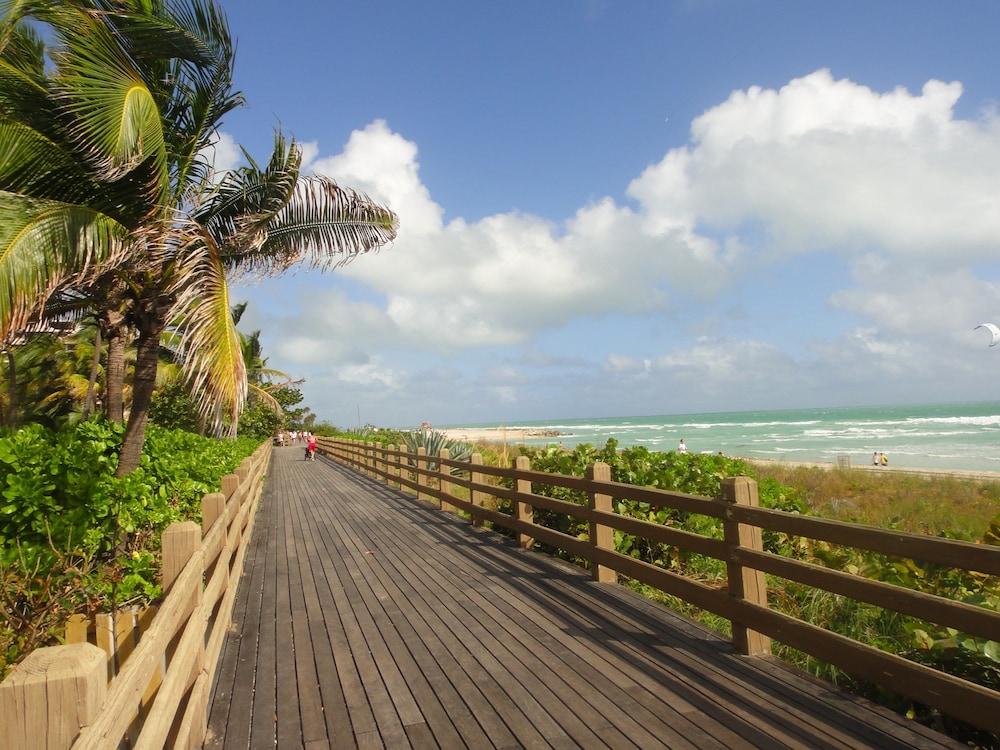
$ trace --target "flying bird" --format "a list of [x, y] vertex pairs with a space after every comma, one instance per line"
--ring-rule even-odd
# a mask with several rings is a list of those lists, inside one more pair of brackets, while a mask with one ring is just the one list
[[991, 341], [989, 345], [992, 347], [1000, 343], [1000, 327], [992, 323], [982, 323], [977, 325], [974, 330], [981, 328], [987, 329], [991, 335]]

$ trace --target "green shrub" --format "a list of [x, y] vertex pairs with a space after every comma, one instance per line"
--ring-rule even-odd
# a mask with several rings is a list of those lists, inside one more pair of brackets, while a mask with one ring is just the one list
[[246, 408], [240, 417], [238, 427], [238, 434], [243, 437], [253, 438], [259, 442], [273, 436], [284, 425], [284, 416], [275, 412], [273, 408], [260, 401], [256, 401]]
[[78, 609], [147, 602], [160, 596], [158, 581], [160, 532], [175, 520], [200, 520], [201, 496], [218, 488], [220, 479], [256, 448], [260, 441], [244, 438], [228, 441], [205, 438], [186, 431], [150, 426], [140, 467], [122, 479], [114, 476], [124, 427], [97, 419], [55, 431], [33, 424], [0, 438], [0, 614], [0, 675], [27, 645], [42, 645], [63, 613]]
[[[450, 439], [443, 433], [432, 430], [426, 429], [402, 433], [404, 443], [408, 452], [416, 453], [418, 448], [424, 448], [428, 456], [437, 457], [441, 450], [448, 450], [452, 460], [459, 461], [469, 461], [472, 454], [472, 446], [465, 442]], [[439, 467], [436, 461], [430, 460], [427, 468], [433, 472]], [[460, 469], [452, 468], [451, 473], [460, 473]]]
[[181, 429], [193, 432], [199, 432], [199, 423], [196, 405], [190, 395], [189, 390], [183, 383], [175, 382], [157, 389], [153, 396], [150, 408], [149, 417], [153, 423], [167, 429]]

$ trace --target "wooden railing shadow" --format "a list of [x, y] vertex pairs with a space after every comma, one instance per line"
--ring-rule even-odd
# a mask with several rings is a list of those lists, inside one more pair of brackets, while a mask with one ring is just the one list
[[[741, 657], [721, 637], [634, 595], [625, 589], [591, 585], [583, 570], [540, 554], [520, 553], [512, 540], [491, 532], [473, 533], [454, 516], [446, 515], [368, 477], [353, 473], [342, 480], [358, 489], [357, 499], [376, 498], [449, 551], [441, 574], [458, 576], [442, 584], [459, 592], [471, 582], [491, 577], [515, 591], [518, 600], [550, 613], [552, 626], [606, 658], [609, 654], [633, 670], [652, 677], [663, 692], [687, 702], [709, 719], [727, 725], [742, 736], [765, 747], [774, 740], [762, 727], [781, 725], [814, 748], [843, 748], [843, 740], [824, 737], [829, 727], [850, 727], [851, 738], [870, 746], [907, 748], [913, 746], [893, 736], [904, 723], [889, 712], [861, 701], [825, 701], [837, 692], [789, 668], [760, 670], [761, 660]], [[551, 640], [552, 630], [529, 625], [515, 613], [519, 626], [529, 628], [541, 644]], [[378, 522], [353, 522], [368, 535], [379, 537]], [[858, 716], [861, 707], [872, 724], [859, 724]], [[383, 534], [386, 545], [405, 541]], [[798, 714], [788, 717], [788, 706], [798, 706]], [[485, 590], [492, 600], [499, 587], [491, 587]], [[748, 702], [745, 690], [750, 688], [756, 698]], [[463, 558], [468, 564], [455, 567], [456, 557]], [[515, 636], [501, 631], [498, 637], [505, 640]]]
[[[321, 439], [322, 453], [391, 488], [412, 491], [419, 500], [436, 503], [439, 510], [464, 510], [478, 527], [486, 521], [513, 532], [516, 545], [527, 550], [539, 542], [589, 562], [595, 582], [612, 582], [621, 574], [732, 621], [734, 651], [747, 656], [770, 656], [772, 638], [829, 664], [987, 731], [1000, 732], [1000, 693], [854, 640], [769, 608], [764, 572], [793, 581], [993, 640], [1000, 631], [1000, 613], [986, 609], [766, 552], [761, 541], [763, 529], [993, 575], [1000, 575], [1000, 548], [904, 533], [759, 508], [755, 483], [745, 476], [724, 480], [722, 501], [612, 482], [608, 465], [595, 463], [583, 478], [532, 471], [526, 457], [519, 457], [513, 467], [485, 467], [477, 454], [468, 462], [453, 461], [445, 450], [437, 457], [359, 441]], [[616, 552], [612, 541], [616, 530], [725, 561], [729, 581], [722, 590]], [[725, 532], [724, 539], [715, 539], [621, 515], [612, 511], [612, 498], [628, 498], [648, 503], [653, 508], [671, 508], [721, 519]], [[590, 525], [589, 539], [583, 540], [534, 523], [534, 506], [565, 514]], [[419, 517], [429, 533], [462, 550], [460, 526]], [[533, 493], [533, 483], [582, 491], [590, 500], [586, 506]], [[567, 594], [544, 584], [544, 574], [520, 568], [532, 586], [541, 586], [540, 599], [564, 600]], [[507, 516], [489, 505], [491, 497], [510, 500], [514, 512]], [[484, 482], [485, 475], [508, 481], [510, 488]], [[453, 487], [466, 488], [468, 499], [454, 495]], [[498, 575], [515, 575], [498, 564]], [[409, 512], [397, 494], [401, 512]], [[481, 545], [477, 554], [491, 554]], [[692, 641], [684, 647], [705, 646]], [[776, 678], [773, 688], [783, 690]]]

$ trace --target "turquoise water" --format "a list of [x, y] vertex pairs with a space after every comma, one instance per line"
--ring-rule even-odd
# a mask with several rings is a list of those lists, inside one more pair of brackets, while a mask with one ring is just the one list
[[[601, 444], [611, 436], [623, 445], [643, 445], [652, 450], [674, 450], [682, 437], [691, 452], [723, 452], [729, 455], [782, 460], [835, 462], [840, 454], [850, 455], [853, 465], [871, 464], [873, 450], [887, 453], [891, 466], [986, 471], [1000, 471], [1000, 401], [941, 405], [862, 407], [711, 413], [518, 422], [505, 424], [510, 428], [550, 429], [560, 431], [560, 437], [529, 439], [530, 444], [561, 443], [568, 446], [584, 443]], [[466, 427], [500, 427], [500, 423], [460, 425]]]

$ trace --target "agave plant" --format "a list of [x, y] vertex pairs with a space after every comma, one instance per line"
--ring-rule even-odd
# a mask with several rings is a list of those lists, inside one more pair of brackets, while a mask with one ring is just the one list
[[[270, 161], [262, 167], [245, 153], [247, 165], [221, 176], [213, 173], [211, 152], [224, 116], [244, 102], [232, 84], [233, 46], [225, 16], [214, 0], [8, 0], [0, 3], [0, 261], [0, 342], [34, 320], [50, 295], [70, 288], [94, 299], [98, 316], [105, 322], [109, 353], [109, 399], [115, 352], [124, 351], [124, 331], [136, 333], [131, 409], [117, 471], [121, 476], [138, 466], [158, 365], [161, 336], [170, 329], [177, 335], [179, 359], [203, 417], [219, 433], [234, 431], [249, 389], [241, 342], [230, 312], [228, 280], [233, 275], [272, 276], [302, 262], [324, 270], [385, 244], [395, 237], [398, 221], [391, 211], [321, 176], [301, 176], [301, 148], [277, 132]], [[55, 47], [48, 51], [31, 23], [47, 25]]]
[[[424, 447], [428, 456], [437, 457], [442, 448], [448, 450], [452, 460], [465, 462], [470, 460], [473, 452], [472, 446], [468, 443], [451, 439], [441, 432], [434, 430], [423, 429], [404, 433], [404, 439], [407, 449], [411, 453], [416, 453], [417, 448]], [[428, 462], [430, 470], [436, 470], [438, 465], [434, 460]], [[452, 467], [451, 473], [458, 474], [460, 470]]]

